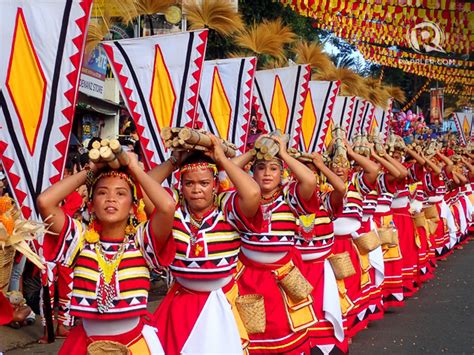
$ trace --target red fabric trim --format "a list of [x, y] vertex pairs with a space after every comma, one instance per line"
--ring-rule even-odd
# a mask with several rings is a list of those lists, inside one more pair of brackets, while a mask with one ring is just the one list
[[43, 255], [47, 261], [55, 261], [58, 259], [60, 250], [64, 242], [65, 236], [68, 231], [70, 231], [69, 224], [72, 228], [72, 223], [74, 223], [71, 217], [70, 217], [65, 214], [66, 219], [61, 231], [58, 235], [45, 234], [43, 244]]

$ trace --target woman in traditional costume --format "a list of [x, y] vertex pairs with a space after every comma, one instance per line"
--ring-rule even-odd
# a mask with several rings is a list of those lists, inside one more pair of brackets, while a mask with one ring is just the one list
[[[248, 337], [235, 305], [238, 292], [234, 277], [241, 244], [240, 233], [256, 230], [261, 220], [260, 205], [260, 189], [254, 180], [225, 156], [218, 138], [210, 135], [213, 146], [207, 156], [196, 151], [181, 162], [182, 155], [174, 156], [148, 173], [157, 181], [161, 182], [179, 166], [180, 176], [180, 188], [174, 193], [176, 207], [172, 235], [166, 247], [170, 254], [176, 254], [175, 258], [168, 264], [175, 281], [167, 295], [153, 315], [153, 323], [158, 329], [158, 334], [165, 350], [166, 354], [192, 353], [197, 354], [242, 354], [243, 349], [248, 343]], [[236, 189], [219, 194], [218, 168], [223, 170]]]
[[[257, 297], [264, 303], [255, 316], [262, 321], [261, 326], [249, 329], [250, 344], [248, 350], [253, 354], [283, 353], [292, 354], [309, 353], [308, 328], [316, 324], [318, 320], [312, 305], [313, 301], [310, 285], [301, 273], [302, 265], [301, 255], [293, 244], [297, 226], [296, 221], [299, 216], [315, 212], [320, 208], [315, 191], [317, 183], [312, 171], [302, 163], [289, 155], [280, 137], [271, 137], [279, 146], [278, 157], [268, 160], [256, 160], [252, 166], [253, 177], [261, 188], [261, 207], [263, 214], [263, 222], [259, 231], [242, 233], [242, 245], [236, 277], [240, 295], [244, 297]], [[255, 157], [249, 152], [235, 159], [239, 166], [244, 166]], [[284, 170], [283, 164], [287, 164], [293, 178], [285, 184], [282, 178]], [[293, 293], [295, 284], [301, 292]], [[292, 277], [294, 284], [287, 283]]]
[[346, 320], [346, 337], [351, 338], [359, 331], [367, 326], [369, 318], [365, 317], [369, 304], [369, 297], [362, 298], [362, 288], [370, 284], [369, 265], [368, 255], [363, 255], [358, 252], [354, 240], [361, 236], [358, 232], [361, 228], [363, 209], [363, 198], [374, 190], [379, 170], [378, 166], [371, 160], [355, 152], [346, 139], [345, 144], [348, 157], [356, 162], [360, 170], [350, 175], [350, 162], [342, 153], [332, 158], [331, 170], [346, 183], [346, 192], [344, 200], [343, 209], [335, 215], [334, 226], [335, 241], [333, 249], [333, 253], [337, 255], [347, 252], [353, 265], [355, 273], [338, 279], [338, 287], [343, 315]]
[[[41, 216], [51, 223], [50, 231], [58, 235], [47, 235], [45, 243], [52, 243], [56, 246], [44, 249], [54, 251], [46, 258], [52, 261], [59, 262], [74, 269], [74, 274], [71, 304], [71, 314], [82, 319], [82, 323], [71, 330], [59, 353], [64, 354], [84, 354], [96, 348], [109, 349], [126, 347], [133, 354], [158, 354], [163, 352], [155, 329], [145, 324], [141, 317], [147, 314], [147, 300], [150, 281], [150, 269], [156, 269], [166, 262], [166, 254], [161, 259], [160, 254], [170, 234], [173, 219], [174, 205], [173, 200], [165, 190], [139, 167], [137, 157], [128, 153], [129, 162], [126, 170], [113, 170], [92, 164], [90, 170], [83, 170], [56, 183], [42, 193], [36, 200]], [[89, 208], [92, 220], [87, 227], [65, 214], [58, 205], [65, 197], [86, 182], [89, 189]], [[155, 204], [156, 208], [149, 221], [137, 225], [136, 217], [138, 205], [137, 187], [137, 183]]]
[[297, 231], [295, 235], [295, 245], [301, 254], [303, 261], [301, 270], [303, 274], [314, 288], [312, 292], [313, 300], [313, 306], [317, 319], [317, 323], [308, 328], [309, 348], [322, 353], [348, 353], [348, 342], [344, 335], [344, 327], [336, 279], [328, 258], [331, 254], [334, 241], [334, 235], [333, 224], [334, 214], [339, 212], [342, 208], [342, 204], [345, 193], [345, 186], [342, 180], [325, 165], [321, 156], [316, 153], [312, 153], [312, 163], [307, 165], [318, 173], [323, 174], [328, 183], [320, 184], [317, 190], [320, 202], [320, 208], [313, 213], [299, 216], [297, 223]]

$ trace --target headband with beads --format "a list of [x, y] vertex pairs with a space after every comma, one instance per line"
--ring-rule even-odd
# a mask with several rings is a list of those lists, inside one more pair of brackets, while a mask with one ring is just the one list
[[180, 173], [183, 174], [187, 172], [193, 171], [204, 170], [209, 170], [214, 174], [212, 175], [217, 176], [218, 172], [218, 170], [216, 164], [205, 162], [198, 162], [196, 163], [192, 163], [184, 165], [180, 168]]
[[109, 170], [111, 171], [105, 171], [100, 173], [95, 177], [94, 178], [90, 184], [90, 186], [87, 186], [89, 191], [89, 200], [92, 200], [93, 191], [96, 184], [101, 178], [106, 177], [118, 177], [126, 181], [129, 185], [131, 189], [132, 193], [132, 199], [134, 203], [138, 202], [137, 188], [130, 176], [123, 172], [114, 170]]

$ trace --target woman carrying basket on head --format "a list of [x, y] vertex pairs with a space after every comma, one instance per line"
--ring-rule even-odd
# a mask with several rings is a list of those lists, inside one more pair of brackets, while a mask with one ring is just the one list
[[[307, 335], [308, 328], [316, 323], [317, 319], [313, 306], [312, 287], [301, 273], [302, 265], [301, 255], [294, 245], [294, 239], [297, 226], [296, 221], [299, 216], [315, 212], [319, 207], [319, 200], [315, 192], [317, 183], [312, 171], [302, 163], [289, 155], [286, 149], [286, 145], [279, 136], [266, 137], [273, 139], [279, 146], [278, 156], [270, 160], [256, 160], [253, 165], [253, 176], [261, 190], [261, 206], [264, 220], [259, 231], [242, 234], [242, 245], [236, 277], [240, 294], [244, 297], [259, 297], [262, 306], [254, 318], [262, 323], [249, 329], [250, 342], [249, 349], [250, 353], [279, 353], [292, 354], [309, 353], [309, 339]], [[249, 152], [235, 159], [238, 165], [243, 167], [255, 157]], [[282, 180], [284, 162], [288, 166], [294, 179], [287, 183]]]
[[[206, 155], [201, 152], [190, 153], [183, 159], [183, 155], [178, 153], [148, 173], [160, 183], [178, 167], [180, 172], [180, 184], [179, 191], [174, 191], [176, 207], [172, 236], [165, 247], [177, 255], [168, 265], [176, 281], [154, 314], [154, 325], [158, 328], [160, 339], [167, 354], [193, 353], [206, 354], [242, 354], [243, 349], [248, 343], [248, 337], [235, 306], [238, 291], [234, 278], [241, 243], [240, 231], [249, 232], [258, 228], [261, 218], [259, 206], [260, 198], [260, 189], [251, 177], [225, 156], [220, 141], [217, 137], [210, 135], [212, 146]], [[234, 191], [219, 193], [218, 168], [223, 169], [235, 187]]]
[[[74, 269], [71, 309], [72, 315], [82, 318], [82, 324], [73, 329], [60, 350], [62, 354], [86, 354], [88, 347], [112, 346], [136, 354], [158, 354], [163, 352], [155, 329], [145, 324], [141, 317], [147, 314], [147, 300], [150, 281], [149, 268], [157, 268], [167, 263], [165, 254], [162, 259], [160, 253], [170, 234], [173, 219], [174, 207], [173, 200], [165, 190], [139, 167], [135, 154], [128, 154], [128, 165], [126, 169], [114, 170], [91, 163], [90, 170], [83, 170], [56, 183], [42, 193], [36, 200], [43, 220], [49, 217], [50, 230], [58, 235], [47, 235], [45, 243], [54, 243], [52, 255], [47, 256], [49, 260], [59, 262]], [[66, 196], [86, 182], [89, 189], [89, 208], [92, 218], [88, 228], [65, 214], [59, 204]], [[137, 192], [138, 184], [154, 203], [156, 208], [149, 221], [137, 225], [136, 218], [138, 199]]]

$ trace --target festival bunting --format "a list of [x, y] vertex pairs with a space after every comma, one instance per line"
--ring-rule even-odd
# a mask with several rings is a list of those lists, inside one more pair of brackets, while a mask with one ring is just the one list
[[39, 219], [36, 203], [37, 196], [46, 188], [61, 179], [63, 172], [75, 110], [79, 77], [83, 56], [84, 42], [92, 4], [91, 0], [74, 0], [54, 1], [37, 0], [33, 1], [0, 1], [0, 44], [1, 48], [0, 65], [0, 156], [13, 194], [25, 218]]
[[321, 152], [326, 148], [325, 143], [327, 135], [333, 125], [332, 120], [332, 115], [335, 102], [340, 86], [340, 82], [336, 81], [310, 81], [308, 93], [305, 100], [301, 124], [300, 150], [307, 152]]
[[290, 137], [288, 147], [298, 148], [301, 128], [301, 120], [304, 102], [307, 93], [310, 76], [310, 65], [295, 65], [290, 67], [257, 71], [255, 77], [255, 82], [254, 93], [256, 100], [255, 105], [265, 125], [265, 130], [270, 132], [279, 129]]
[[253, 88], [254, 77], [256, 65], [256, 57], [248, 57], [246, 58], [234, 58], [221, 60], [205, 61], [202, 76], [202, 82], [199, 94], [199, 120], [202, 124], [203, 128], [212, 133], [235, 144], [243, 154], [247, 143]]
[[166, 150], [160, 135], [161, 130], [165, 127], [193, 126], [197, 111], [199, 88], [207, 39], [207, 30], [196, 31], [104, 42], [104, 48], [115, 76], [120, 83], [121, 92], [129, 111], [135, 122], [140, 139], [145, 162], [147, 168], [152, 168], [164, 161], [169, 154]]

